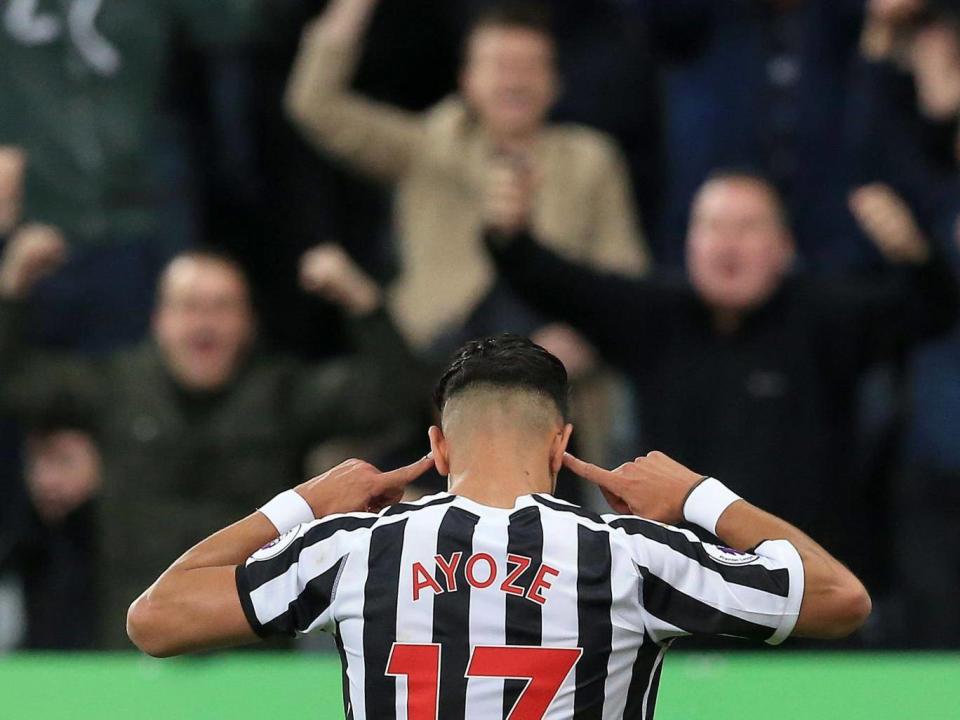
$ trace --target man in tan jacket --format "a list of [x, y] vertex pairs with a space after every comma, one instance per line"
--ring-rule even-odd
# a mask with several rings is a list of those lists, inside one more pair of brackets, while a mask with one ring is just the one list
[[[647, 266], [647, 255], [639, 230], [623, 159], [611, 139], [583, 126], [546, 124], [546, 119], [560, 89], [555, 62], [555, 45], [544, 15], [533, 8], [505, 7], [483, 14], [468, 35], [459, 93], [419, 115], [359, 97], [348, 89], [364, 32], [378, 0], [333, 0], [325, 14], [307, 28], [287, 92], [288, 111], [312, 143], [360, 172], [397, 186], [396, 232], [400, 245], [401, 273], [389, 297], [394, 316], [413, 345], [423, 350], [436, 346], [439, 337], [462, 326], [494, 288], [495, 274], [480, 244], [482, 191], [506, 167], [522, 166], [536, 176], [538, 189], [533, 216], [535, 231], [566, 257], [600, 268], [638, 276]], [[588, 364], [589, 346], [569, 331], [552, 326], [533, 335], [543, 344], [551, 345], [568, 364]]]

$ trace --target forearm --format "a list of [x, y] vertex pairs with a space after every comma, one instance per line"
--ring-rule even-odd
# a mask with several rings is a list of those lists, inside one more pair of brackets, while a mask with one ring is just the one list
[[326, 15], [305, 27], [298, 55], [292, 69], [286, 92], [286, 104], [288, 112], [300, 125], [309, 126], [315, 123], [315, 115], [322, 110], [323, 102], [346, 93], [359, 55], [360, 32], [352, 33], [329, 23]]
[[325, 30], [331, 38], [342, 42], [353, 43], [357, 42], [364, 34], [377, 4], [377, 0], [334, 0], [323, 15], [322, 20]]
[[[253, 627], [262, 620], [254, 608], [250, 621], [244, 611], [237, 579], [244, 574], [237, 569], [249, 559], [269, 560], [279, 553], [298, 554], [303, 543], [297, 541], [314, 528], [314, 519], [363, 510], [374, 512], [400, 500], [405, 487], [433, 465], [433, 459], [428, 456], [404, 468], [382, 473], [372, 466], [358, 460], [349, 460], [321, 475], [277, 496], [255, 513], [207, 538], [182, 556], [148, 589], [131, 606], [127, 620], [128, 634], [138, 647], [149, 654], [161, 657], [246, 643], [257, 639]], [[256, 551], [284, 532], [287, 545], [269, 549], [266, 557], [255, 555]], [[248, 587], [244, 602], [250, 602]], [[296, 595], [304, 590], [299, 585]]]
[[789, 523], [742, 500], [738, 500], [729, 506], [720, 516], [715, 533], [725, 545], [740, 551], [750, 551], [768, 540], [787, 540], [795, 547], [803, 563], [804, 575], [804, 591], [800, 614], [794, 630], [794, 635], [826, 639], [844, 637], [859, 627], [870, 611], [870, 600], [866, 590], [856, 576], [826, 550], [803, 532]]
[[338, 2], [320, 19], [305, 29], [298, 54], [287, 87], [285, 101], [287, 113], [312, 143], [358, 170], [381, 180], [393, 182], [400, 178], [407, 168], [420, 137], [421, 128], [420, 117], [416, 114], [365, 98], [350, 90], [350, 83], [361, 52], [360, 42], [373, 5], [366, 0]]
[[233, 584], [236, 567], [244, 562], [258, 549], [277, 538], [278, 531], [262, 513], [255, 512], [244, 519], [214, 534], [186, 552], [149, 588], [134, 602], [129, 611], [127, 625], [130, 638], [138, 647], [152, 655], [162, 657], [253, 642], [256, 637], [243, 614], [237, 593], [222, 593], [223, 587]]

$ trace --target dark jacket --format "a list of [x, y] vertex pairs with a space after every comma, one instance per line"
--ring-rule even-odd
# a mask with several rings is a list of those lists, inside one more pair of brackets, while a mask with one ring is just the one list
[[714, 330], [709, 309], [688, 284], [656, 276], [640, 280], [604, 275], [566, 261], [535, 244], [528, 236], [504, 246], [487, 241], [500, 273], [529, 303], [572, 324], [591, 340], [608, 361], [619, 366], [636, 381], [641, 397], [642, 449], [660, 449], [701, 472], [713, 474], [756, 504], [799, 524], [832, 546], [849, 539], [847, 509], [852, 503], [850, 459], [855, 425], [853, 396], [862, 371], [876, 360], [947, 329], [957, 315], [957, 288], [949, 267], [938, 261], [868, 277], [833, 279], [791, 276], [764, 306], [749, 316], [737, 332], [725, 337]]
[[236, 379], [221, 392], [205, 395], [190, 394], [177, 386], [165, 369], [157, 347], [150, 341], [131, 351], [118, 352], [97, 363], [74, 357], [54, 357], [33, 351], [20, 340], [21, 305], [4, 301], [0, 307], [0, 405], [28, 421], [90, 427], [98, 437], [104, 464], [104, 485], [100, 500], [101, 577], [105, 644], [110, 647], [128, 647], [123, 624], [127, 607], [173, 560], [202, 538], [252, 512], [273, 495], [302, 481], [301, 458], [307, 445], [328, 437], [375, 430], [403, 416], [422, 398], [417, 368], [386, 313], [380, 312], [353, 322], [352, 333], [358, 353], [350, 359], [308, 367], [290, 358], [253, 355]]

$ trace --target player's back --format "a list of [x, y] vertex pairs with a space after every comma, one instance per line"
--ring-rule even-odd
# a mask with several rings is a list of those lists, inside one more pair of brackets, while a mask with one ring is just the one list
[[[626, 683], [642, 637], [637, 632], [614, 627], [612, 607], [615, 592], [636, 603], [636, 574], [627, 566], [621, 573], [621, 587], [614, 589], [610, 532], [596, 515], [593, 522], [577, 514], [583, 511], [544, 495], [522, 496], [513, 509], [490, 508], [446, 493], [426, 499], [415, 509], [400, 505], [373, 527], [365, 559], [361, 553], [345, 568], [336, 602], [349, 611], [340, 620], [339, 632], [346, 654], [354, 715], [372, 718], [392, 717], [431, 718], [506, 718], [513, 707], [515, 718], [568, 718], [588, 708], [603, 708], [612, 644], [617, 643], [619, 669]], [[362, 650], [363, 669], [351, 667], [351, 653]], [[438, 715], [431, 703], [438, 696]]]
[[634, 662], [642, 664], [638, 702], [642, 705], [650, 670], [662, 648], [650, 642], [637, 656], [644, 638], [637, 608], [637, 576], [628, 559], [611, 551], [611, 529], [597, 516], [546, 495], [521, 496], [513, 509], [492, 508], [443, 492], [414, 503], [396, 505], [378, 516], [358, 514], [325, 521], [342, 527], [322, 533], [327, 548], [317, 560], [299, 548], [299, 564], [319, 562], [320, 566], [298, 572], [319, 573], [313, 583], [321, 598], [329, 595], [329, 609], [303, 629], [308, 631], [321, 622], [336, 634], [346, 672], [345, 699], [348, 717], [361, 718], [569, 718], [588, 710], [604, 717], [622, 717]]
[[691, 533], [635, 517], [599, 516], [545, 494], [521, 495], [512, 509], [492, 508], [446, 492], [411, 503], [400, 503], [377, 515], [364, 513], [332, 516], [302, 527], [259, 553], [238, 570], [238, 585], [248, 620], [261, 635], [308, 633], [321, 628], [335, 634], [344, 669], [344, 700], [347, 718], [430, 720], [605, 718], [652, 718], [662, 656], [670, 637], [696, 632], [779, 641], [793, 625], [780, 617], [795, 612], [800, 600], [789, 568], [799, 562], [795, 550], [772, 545], [768, 555], [742, 554], [700, 543]]

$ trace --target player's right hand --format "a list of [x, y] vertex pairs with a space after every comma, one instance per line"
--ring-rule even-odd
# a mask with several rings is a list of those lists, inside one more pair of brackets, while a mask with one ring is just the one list
[[0, 296], [11, 298], [20, 298], [25, 296], [41, 278], [54, 272], [61, 267], [67, 257], [67, 245], [59, 229], [49, 225], [33, 224], [24, 226], [17, 231], [7, 245], [0, 266]]
[[317, 519], [332, 514], [355, 512], [377, 512], [400, 501], [407, 486], [435, 465], [431, 454], [407, 466], [386, 472], [381, 471], [371, 464], [357, 459], [349, 459], [325, 473], [298, 486], [294, 489], [307, 501]]
[[569, 453], [564, 454], [564, 465], [577, 475], [597, 485], [601, 490], [615, 512], [634, 515], [669, 524], [677, 524], [683, 520], [683, 505], [689, 493], [704, 477], [660, 452], [651, 452], [647, 456], [638, 458], [610, 471], [579, 459]]

